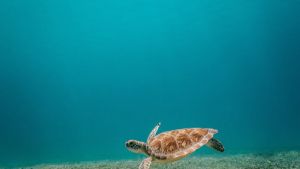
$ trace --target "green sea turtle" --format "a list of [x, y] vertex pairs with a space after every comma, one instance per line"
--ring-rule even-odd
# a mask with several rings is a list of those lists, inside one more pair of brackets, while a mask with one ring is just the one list
[[159, 122], [153, 129], [149, 135], [146, 143], [135, 140], [128, 140], [125, 144], [127, 149], [135, 153], [139, 153], [144, 154], [148, 156], [147, 158], [143, 160], [139, 166], [139, 169], [149, 169], [152, 162], [160, 162], [162, 163], [175, 161], [185, 157], [190, 154], [204, 145], [206, 145], [218, 151], [223, 152], [224, 148], [221, 142], [213, 138], [213, 135], [217, 133], [218, 131], [214, 129], [204, 128], [192, 128], [180, 129], [164, 132], [158, 135], [155, 134], [160, 126]]

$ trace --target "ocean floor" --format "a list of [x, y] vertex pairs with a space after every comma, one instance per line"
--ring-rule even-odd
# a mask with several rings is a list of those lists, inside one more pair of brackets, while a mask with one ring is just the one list
[[[270, 153], [262, 154], [251, 154], [229, 155], [224, 156], [220, 157], [188, 157], [176, 162], [171, 163], [167, 164], [152, 164], [150, 168], [153, 169], [300, 169], [300, 151], [291, 151], [287, 152]], [[70, 163], [60, 164], [45, 164], [19, 168], [17, 169], [137, 169], [140, 162], [140, 160], [131, 160], [125, 161], [102, 161], [94, 162]]]

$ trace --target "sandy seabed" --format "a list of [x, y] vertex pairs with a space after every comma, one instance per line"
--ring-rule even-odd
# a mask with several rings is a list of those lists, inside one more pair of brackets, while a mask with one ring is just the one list
[[[150, 168], [153, 169], [300, 169], [300, 151], [290, 151], [288, 152], [283, 152], [260, 154], [251, 154], [229, 155], [224, 156], [220, 157], [191, 157], [185, 158], [176, 162], [171, 163], [167, 164], [152, 164]], [[137, 169], [140, 162], [140, 160], [126, 160], [122, 161], [101, 161], [89, 162], [75, 163], [53, 164], [44, 164], [27, 167], [16, 168], [19, 169]]]

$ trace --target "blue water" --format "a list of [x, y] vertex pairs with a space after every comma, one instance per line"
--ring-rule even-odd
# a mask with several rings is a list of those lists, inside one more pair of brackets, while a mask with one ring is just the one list
[[[100, 1], [58, 0], [32, 1], [11, 0], [0, 1], [0, 165], [17, 165], [52, 162], [140, 158], [124, 149], [124, 142], [128, 139], [146, 140], [148, 134], [157, 122], [163, 122], [160, 131], [190, 127], [207, 127], [219, 129], [216, 138], [222, 141], [228, 153], [254, 151], [258, 152], [278, 150], [300, 149], [299, 119], [300, 115], [300, 0], [264, 0], [240, 1], [234, 0], [170, 1], [148, 0], [104, 0]], [[205, 148], [196, 152], [200, 155], [217, 153]]]

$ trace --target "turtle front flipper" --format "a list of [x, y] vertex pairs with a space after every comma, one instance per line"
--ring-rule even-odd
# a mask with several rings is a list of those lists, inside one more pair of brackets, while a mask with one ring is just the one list
[[147, 157], [149, 158], [144, 159], [139, 166], [139, 169], [149, 169], [152, 161], [152, 157]]
[[159, 127], [160, 127], [161, 123], [159, 122], [153, 129], [149, 135], [147, 141], [148, 144], [150, 140], [151, 139], [155, 136], [157, 132]]

